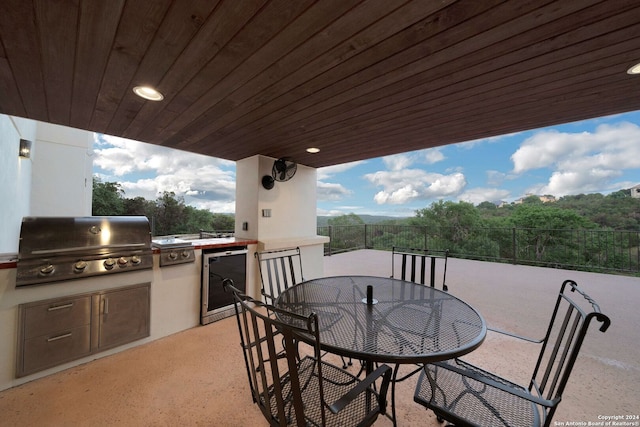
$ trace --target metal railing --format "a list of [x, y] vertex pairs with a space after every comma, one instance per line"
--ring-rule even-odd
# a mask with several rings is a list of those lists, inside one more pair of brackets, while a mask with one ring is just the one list
[[441, 250], [449, 249], [451, 257], [570, 269], [588, 271], [605, 271], [627, 273], [640, 273], [640, 231], [569, 229], [484, 228], [464, 228], [456, 227], [436, 228], [402, 225], [387, 225], [367, 224], [346, 226], [323, 226], [317, 228], [318, 235], [329, 236], [331, 241], [325, 245], [325, 255], [361, 249], [390, 250], [395, 246]]

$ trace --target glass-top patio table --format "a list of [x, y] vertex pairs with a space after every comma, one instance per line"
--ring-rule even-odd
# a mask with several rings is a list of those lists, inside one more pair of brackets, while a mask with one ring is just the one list
[[[486, 335], [486, 325], [482, 316], [470, 305], [446, 292], [431, 287], [397, 279], [371, 276], [336, 276], [309, 280], [288, 288], [278, 298], [275, 303], [277, 307], [303, 315], [314, 312], [318, 315], [321, 349], [342, 356], [364, 361], [369, 371], [374, 363], [423, 364], [455, 358], [468, 353], [480, 346]], [[395, 414], [395, 409], [392, 395], [392, 408]], [[394, 369], [394, 378], [398, 371]]]

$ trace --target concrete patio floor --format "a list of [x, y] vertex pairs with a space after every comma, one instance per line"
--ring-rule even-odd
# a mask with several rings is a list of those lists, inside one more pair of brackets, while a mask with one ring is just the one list
[[[0, 426], [106, 426], [111, 425], [142, 426], [224, 426], [267, 425], [258, 408], [251, 402], [234, 317], [203, 327], [198, 327], [7, 390], [0, 392]], [[594, 328], [587, 338], [562, 402], [551, 425], [573, 422], [598, 422], [601, 416], [640, 414], [640, 386], [640, 278], [450, 259], [447, 275], [449, 291], [477, 308], [491, 326], [541, 338], [562, 280], [573, 279], [600, 304], [602, 311], [612, 319], [612, 326], [604, 335]], [[533, 367], [538, 347], [489, 332], [485, 343], [465, 359], [526, 385]], [[359, 274], [389, 276], [391, 271], [390, 252], [362, 250], [323, 258], [325, 275]], [[439, 425], [432, 414], [412, 401], [415, 377], [398, 385], [398, 422], [400, 426]], [[391, 426], [389, 419], [380, 417], [375, 426]]]

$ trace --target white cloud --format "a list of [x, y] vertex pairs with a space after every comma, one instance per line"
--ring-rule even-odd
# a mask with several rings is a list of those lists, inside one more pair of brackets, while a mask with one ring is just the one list
[[383, 162], [387, 168], [393, 171], [397, 171], [402, 170], [407, 168], [413, 164], [415, 160], [416, 155], [407, 153], [405, 154], [398, 154], [394, 155], [386, 156], [382, 158]]
[[425, 159], [427, 163], [428, 164], [432, 164], [445, 160], [446, 158], [442, 152], [441, 149], [437, 148], [433, 148], [433, 149], [424, 150]]
[[474, 148], [479, 145], [486, 143], [494, 143], [504, 139], [510, 138], [517, 135], [522, 132], [515, 132], [513, 133], [499, 135], [491, 137], [477, 139], [475, 140], [467, 141], [456, 144], [457, 147], [468, 150]]
[[325, 180], [337, 174], [344, 172], [361, 165], [366, 163], [366, 161], [357, 161], [355, 162], [345, 163], [337, 165], [330, 166], [317, 169], [317, 178], [320, 182], [320, 180]]
[[381, 171], [365, 175], [365, 178], [375, 185], [384, 188], [373, 197], [377, 204], [401, 204], [416, 200], [422, 200], [435, 199], [459, 194], [466, 185], [466, 181], [463, 173], [456, 173], [448, 175], [444, 175], [436, 173], [429, 173], [423, 170], [415, 169], [407, 169], [403, 170]]
[[339, 206], [332, 209], [328, 209], [317, 208], [317, 215], [322, 216], [336, 216], [347, 215], [351, 213], [354, 213], [358, 215], [377, 215], [395, 217], [411, 217], [415, 215], [416, 208], [404, 206], [398, 206], [398, 208], [382, 210], [379, 208], [372, 209], [361, 206]]
[[510, 197], [510, 191], [497, 188], [483, 188], [479, 187], [477, 188], [468, 189], [458, 196], [458, 200], [467, 202], [476, 205], [485, 201], [494, 202], [505, 200]]
[[614, 181], [622, 175], [623, 171], [640, 168], [640, 127], [631, 123], [622, 122], [617, 124], [598, 126], [595, 132], [563, 133], [552, 130], [541, 131], [524, 141], [519, 148], [511, 157], [514, 165], [513, 172], [519, 174], [535, 169], [548, 168], [553, 170], [547, 183], [532, 186], [529, 190], [537, 194], [551, 194], [557, 196], [594, 192], [602, 192], [610, 189]]
[[526, 139], [515, 153], [511, 157], [514, 164], [513, 173], [521, 173], [528, 170], [541, 168], [551, 166], [558, 161], [572, 156], [583, 155], [587, 145], [581, 143], [579, 135], [584, 139], [588, 138], [588, 133], [574, 134], [561, 133], [554, 130], [548, 130], [537, 133]]
[[[354, 192], [350, 190], [340, 183], [325, 182], [330, 179], [334, 179], [334, 175], [343, 173], [366, 163], [366, 161], [356, 161], [317, 169], [317, 201], [336, 201], [351, 196]], [[333, 215], [331, 214], [321, 214], [324, 215]]]
[[334, 183], [327, 183], [319, 181], [317, 183], [317, 197], [318, 201], [335, 201], [350, 196], [354, 192], [347, 189], [342, 184]]
[[338, 216], [345, 215], [345, 214], [342, 210], [336, 209], [327, 210], [325, 209], [317, 208], [316, 213], [319, 216]]
[[411, 166], [416, 163], [433, 164], [442, 161], [446, 159], [440, 148], [431, 148], [412, 152], [398, 154], [382, 157], [382, 160], [388, 169], [394, 171], [398, 171], [409, 168]]
[[104, 181], [115, 181], [121, 184], [127, 198], [143, 197], [148, 200], [154, 200], [165, 191], [174, 193], [179, 197], [184, 197], [185, 203], [200, 209], [208, 209], [214, 212], [235, 212], [235, 173], [234, 162], [115, 137], [95, 134], [94, 165], [104, 171], [98, 175]]
[[486, 171], [487, 179], [487, 183], [494, 186], [498, 186], [502, 184], [506, 178], [506, 174], [503, 173], [498, 171], [492, 170], [488, 170]]

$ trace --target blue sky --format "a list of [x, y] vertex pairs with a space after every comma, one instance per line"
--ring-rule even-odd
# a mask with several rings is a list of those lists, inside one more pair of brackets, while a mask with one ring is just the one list
[[[413, 216], [416, 210], [424, 208], [438, 200], [466, 201], [477, 204], [483, 201], [513, 201], [529, 194], [560, 196], [584, 193], [607, 193], [640, 184], [640, 111], [451, 145], [318, 169], [318, 215], [364, 214], [398, 216]], [[173, 191], [190, 205], [215, 212], [235, 212], [235, 163], [228, 161], [104, 135], [96, 135], [94, 146], [94, 173], [104, 181], [120, 182], [127, 198], [141, 196], [153, 201], [163, 191]]]

